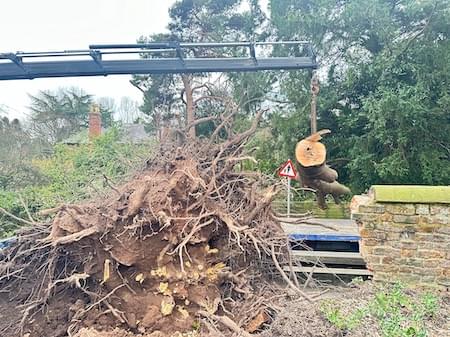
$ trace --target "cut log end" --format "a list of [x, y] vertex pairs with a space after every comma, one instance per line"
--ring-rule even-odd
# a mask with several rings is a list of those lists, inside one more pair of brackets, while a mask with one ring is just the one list
[[326, 149], [325, 145], [319, 142], [311, 141], [304, 139], [297, 144], [295, 151], [296, 158], [299, 163], [304, 167], [320, 166], [325, 162], [326, 158]]

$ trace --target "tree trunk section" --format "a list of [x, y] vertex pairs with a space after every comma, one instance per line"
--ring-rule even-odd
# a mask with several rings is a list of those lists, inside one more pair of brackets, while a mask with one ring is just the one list
[[312, 97], [311, 100], [311, 117], [310, 115], [311, 123], [311, 134], [315, 134], [317, 131], [317, 97], [320, 89], [319, 88], [319, 83], [316, 72], [314, 72], [311, 79], [311, 86], [310, 84]]
[[304, 139], [299, 142], [296, 147], [295, 153], [298, 161], [303, 167], [309, 167], [320, 166], [325, 162], [326, 158], [326, 147], [321, 143], [316, 141], [312, 141], [307, 139]]
[[325, 145], [319, 142], [322, 134], [329, 133], [329, 130], [322, 130], [298, 142], [295, 152], [296, 158], [299, 164], [298, 170], [299, 172], [299, 180], [303, 186], [315, 189], [317, 198], [318, 206], [323, 209], [327, 208], [326, 203], [326, 195], [331, 194], [336, 203], [339, 203], [339, 197], [342, 195], [351, 193], [347, 187], [337, 182], [338, 172], [326, 165], [326, 149]]
[[[187, 75], [182, 75], [182, 79], [184, 87], [186, 98], [186, 127], [189, 125], [193, 125], [195, 118], [194, 102], [193, 97], [193, 92], [191, 84], [190, 77]], [[192, 127], [188, 130], [188, 135], [193, 138], [196, 138], [195, 127], [196, 126]]]

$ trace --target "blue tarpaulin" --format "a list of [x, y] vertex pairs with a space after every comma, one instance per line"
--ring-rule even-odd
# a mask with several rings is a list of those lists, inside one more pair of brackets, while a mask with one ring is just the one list
[[16, 240], [16, 237], [12, 237], [10, 238], [5, 239], [1, 240], [0, 241], [0, 249], [4, 249], [8, 247], [13, 244]]

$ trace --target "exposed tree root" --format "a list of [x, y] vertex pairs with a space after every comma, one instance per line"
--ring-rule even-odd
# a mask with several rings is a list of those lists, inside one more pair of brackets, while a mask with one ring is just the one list
[[[24, 307], [19, 329], [23, 334], [30, 333], [30, 337], [39, 335], [38, 324], [45, 324], [46, 309], [62, 296], [67, 317], [65, 330], [69, 336], [75, 336], [78, 329], [87, 326], [110, 328], [117, 326], [143, 333], [160, 331], [168, 335], [191, 330], [200, 316], [206, 318], [211, 330], [217, 323], [227, 328], [220, 333], [226, 335], [252, 336], [241, 326], [246, 326], [258, 313], [277, 310], [264, 294], [273, 294], [273, 289], [260, 290], [263, 274], [268, 274], [267, 265], [274, 267], [293, 290], [308, 301], [313, 301], [285, 274], [278, 261], [275, 252], [287, 251], [287, 241], [271, 208], [271, 203], [278, 190], [273, 186], [265, 186], [259, 176], [236, 170], [236, 164], [243, 160], [252, 160], [244, 151], [244, 143], [255, 131], [262, 112], [258, 112], [249, 130], [237, 135], [232, 134], [223, 142], [218, 141], [219, 131], [213, 133], [213, 138], [206, 141], [188, 140], [183, 146], [164, 144], [158, 155], [147, 163], [147, 167], [122, 187], [110, 186], [115, 191], [108, 198], [72, 205], [65, 205], [46, 211], [45, 215], [56, 214], [51, 222], [42, 224], [22, 219], [19, 220], [31, 226], [23, 231], [0, 264], [0, 290], [13, 288]], [[218, 129], [223, 129], [231, 117], [227, 114], [218, 125]], [[246, 317], [239, 317], [244, 307]]]
[[247, 337], [251, 337], [252, 335], [239, 327], [233, 320], [226, 316], [221, 316], [212, 314], [205, 311], [199, 310], [198, 314], [204, 317], [209, 318], [218, 322], [222, 324], [226, 327], [228, 328], [239, 336]]
[[276, 268], [286, 282], [292, 290], [293, 290], [300, 295], [309, 302], [313, 301], [308, 295], [297, 287], [289, 278], [281, 267], [276, 257], [275, 253], [275, 249], [273, 245], [271, 247], [271, 255]]
[[29, 221], [16, 216], [12, 214], [6, 210], [4, 208], [0, 207], [0, 212], [13, 219], [19, 222], [29, 225], [33, 225], [35, 223], [30, 221]]

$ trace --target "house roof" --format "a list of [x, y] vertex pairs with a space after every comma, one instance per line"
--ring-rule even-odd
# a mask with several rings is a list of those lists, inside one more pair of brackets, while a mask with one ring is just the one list
[[123, 128], [119, 129], [121, 133], [121, 141], [127, 143], [139, 144], [140, 143], [147, 142], [154, 139], [154, 137], [150, 135], [146, 132], [143, 124], [125, 124], [124, 123]]

